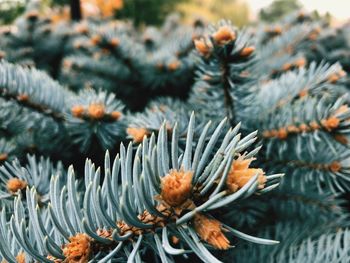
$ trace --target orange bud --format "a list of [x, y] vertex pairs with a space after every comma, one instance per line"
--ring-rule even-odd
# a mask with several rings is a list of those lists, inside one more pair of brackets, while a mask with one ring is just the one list
[[146, 136], [150, 133], [149, 132], [147, 129], [143, 128], [129, 127], [131, 128], [127, 128], [127, 134], [132, 137], [134, 142], [137, 143], [141, 143], [143, 140], [144, 136]]
[[173, 207], [179, 206], [182, 204], [190, 197], [192, 189], [192, 181], [193, 173], [189, 171], [185, 171], [181, 170], [179, 171], [175, 170], [171, 170], [168, 174], [161, 179], [161, 197], [164, 202]]
[[26, 188], [27, 186], [27, 182], [18, 178], [10, 178], [7, 183], [7, 187], [8, 191], [12, 193], [16, 193], [18, 190], [22, 190]]
[[179, 60], [176, 60], [172, 61], [169, 65], [168, 63], [168, 68], [170, 71], [174, 71], [178, 69], [180, 67], [181, 63]]
[[258, 188], [262, 190], [265, 186], [266, 181], [266, 177], [263, 170], [259, 168], [249, 168], [250, 163], [254, 160], [252, 159], [247, 159], [239, 158], [233, 162], [231, 169], [227, 177], [226, 183], [227, 187], [230, 192], [235, 192], [239, 189], [243, 187], [251, 178], [257, 174], [258, 176]]
[[241, 50], [239, 54], [240, 54], [241, 57], [247, 57], [251, 55], [255, 50], [255, 47], [251, 46], [247, 47], [246, 47]]
[[197, 213], [194, 218], [194, 222], [193, 220], [195, 230], [201, 239], [203, 240], [217, 249], [224, 250], [228, 249], [230, 245], [229, 241], [224, 234], [222, 230], [222, 226], [220, 222], [219, 221], [214, 219], [210, 219], [204, 215]]
[[194, 40], [194, 44], [196, 49], [200, 54], [204, 56], [208, 56], [210, 53], [212, 49], [212, 48], [211, 44], [207, 43], [204, 39], [199, 39], [201, 40]]
[[0, 161], [4, 161], [8, 159], [8, 154], [6, 153], [0, 153]]
[[85, 234], [79, 233], [78, 234], [74, 236], [69, 238], [70, 243], [63, 245], [63, 254], [65, 257], [67, 262], [72, 263], [79, 263], [88, 262], [90, 254], [91, 254], [91, 238]]
[[120, 40], [117, 38], [112, 38], [110, 41], [110, 45], [114, 47], [116, 47], [120, 44]]
[[231, 27], [230, 27], [226, 25], [219, 27], [219, 28], [212, 36], [216, 44], [221, 45], [225, 45], [232, 41], [234, 41], [236, 38], [236, 34]]
[[329, 131], [330, 131], [338, 127], [340, 123], [340, 120], [336, 117], [330, 117], [327, 119], [325, 119], [321, 121], [322, 126], [328, 130]]
[[301, 58], [297, 59], [295, 62], [294, 60], [294, 65], [297, 67], [302, 67], [306, 65], [306, 59], [304, 58]]
[[95, 35], [91, 37], [90, 41], [93, 45], [97, 45], [98, 44], [102, 41], [102, 37], [99, 35]]
[[27, 94], [19, 94], [17, 97], [17, 99], [18, 101], [23, 102], [28, 101], [29, 97]]
[[84, 115], [85, 110], [84, 106], [80, 105], [76, 105], [72, 107], [71, 110], [73, 116], [78, 117], [82, 117], [83, 113]]
[[102, 119], [105, 114], [105, 108], [103, 104], [95, 103], [91, 104], [90, 104], [88, 108], [88, 115], [93, 119]]
[[329, 166], [329, 169], [330, 171], [335, 173], [340, 171], [340, 170], [342, 167], [340, 162], [336, 161], [332, 162]]
[[118, 111], [114, 111], [110, 113], [110, 115], [114, 120], [118, 120], [122, 117], [122, 113]]
[[288, 132], [286, 128], [283, 127], [278, 130], [278, 135], [276, 136], [280, 139], [286, 139], [288, 135]]
[[26, 263], [26, 260], [24, 252], [19, 252], [21, 253], [17, 254], [16, 258], [16, 262], [19, 263]]

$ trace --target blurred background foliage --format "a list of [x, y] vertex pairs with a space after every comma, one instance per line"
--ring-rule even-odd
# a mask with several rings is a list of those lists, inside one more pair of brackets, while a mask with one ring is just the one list
[[[249, 8], [248, 4], [241, 0], [148, 0], [80, 0], [83, 16], [98, 17], [102, 18], [111, 17], [127, 19], [131, 19], [137, 26], [146, 24], [149, 25], [160, 25], [168, 14], [174, 12], [178, 12], [185, 22], [193, 21], [193, 18], [205, 18], [205, 20], [211, 22], [224, 18], [233, 21], [237, 26], [242, 26], [249, 22]], [[24, 11], [26, 0], [0, 0], [0, 24], [9, 24], [19, 15]], [[50, 8], [55, 19], [64, 19], [68, 18], [69, 11], [68, 6], [72, 0], [41, 0], [40, 3], [41, 8], [46, 10]]]
[[[189, 23], [199, 18], [209, 22], [214, 22], [223, 18], [230, 20], [237, 26], [241, 27], [251, 22], [252, 18], [252, 7], [250, 1], [240, 0], [38, 0], [41, 12], [45, 13], [49, 13], [52, 20], [58, 22], [70, 19], [72, 15], [70, 5], [74, 2], [80, 2], [82, 16], [97, 19], [111, 18], [130, 19], [136, 26], [151, 25], [160, 25], [169, 14], [174, 12], [179, 13], [184, 23]], [[297, 0], [275, 0], [269, 5], [261, 9], [258, 14], [260, 20], [268, 22], [273, 22], [289, 13], [302, 8], [302, 4]], [[16, 17], [23, 13], [28, 0], [0, 0], [0, 25], [11, 24]], [[331, 19], [330, 14], [325, 14], [327, 19]], [[313, 16], [318, 17], [319, 15], [316, 11]]]

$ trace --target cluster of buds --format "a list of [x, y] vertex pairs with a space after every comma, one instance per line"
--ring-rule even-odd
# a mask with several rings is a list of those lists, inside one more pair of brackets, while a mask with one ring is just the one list
[[[213, 33], [209, 36], [194, 40], [194, 44], [196, 49], [202, 56], [206, 57], [210, 56], [211, 53], [214, 47], [214, 45], [216, 45], [220, 47], [224, 46], [236, 40], [236, 33], [231, 26], [226, 25], [222, 25]], [[244, 51], [248, 53], [249, 50]]]
[[122, 113], [118, 111], [114, 111], [110, 113], [106, 113], [105, 106], [101, 103], [92, 103], [87, 107], [86, 107], [82, 105], [76, 105], [71, 108], [71, 112], [74, 117], [80, 118], [87, 117], [94, 120], [99, 120], [107, 116], [111, 117], [114, 120], [118, 120], [122, 117]]
[[283, 64], [282, 69], [282, 71], [287, 71], [292, 69], [304, 67], [305, 66], [307, 62], [305, 58], [301, 57], [290, 63], [287, 63]]
[[[323, 119], [319, 123], [315, 121], [312, 121], [308, 123], [302, 123], [299, 125], [290, 125], [283, 127], [278, 128], [280, 129], [274, 129], [262, 132], [262, 136], [265, 138], [271, 138], [273, 137], [281, 139], [285, 139], [291, 134], [295, 134], [305, 132], [312, 132], [318, 130], [322, 128], [329, 132], [333, 131], [339, 127], [341, 121], [338, 116], [348, 111], [349, 109], [347, 105], [342, 105], [337, 109], [333, 115], [327, 118]], [[344, 141], [343, 137], [339, 136], [334, 139], [340, 141]]]

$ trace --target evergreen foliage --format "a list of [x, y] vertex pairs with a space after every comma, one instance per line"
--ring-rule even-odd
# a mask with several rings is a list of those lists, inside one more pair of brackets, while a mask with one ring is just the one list
[[0, 261], [5, 262], [186, 262], [190, 260], [208, 262], [350, 262], [349, 203], [350, 179], [349, 146], [350, 120], [348, 71], [349, 29], [347, 25], [337, 29], [302, 12], [297, 12], [274, 23], [239, 29], [226, 20], [213, 25], [197, 20], [190, 26], [183, 26], [176, 16], [170, 16], [160, 28], [148, 27], [141, 31], [128, 22], [90, 19], [79, 22], [52, 23], [49, 17], [42, 17], [30, 6], [25, 14], [16, 20], [13, 26], [2, 31], [0, 37], [0, 203], [2, 208], [0, 218]]

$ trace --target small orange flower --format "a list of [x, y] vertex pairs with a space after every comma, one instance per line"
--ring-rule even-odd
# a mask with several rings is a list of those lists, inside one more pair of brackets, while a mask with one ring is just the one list
[[18, 190], [22, 190], [26, 188], [27, 186], [27, 182], [18, 178], [10, 178], [7, 183], [7, 187], [8, 191], [12, 193], [16, 193]]
[[246, 47], [241, 50], [239, 54], [240, 54], [241, 57], [247, 57], [251, 55], [255, 50], [255, 47], [251, 46], [247, 47]]
[[203, 39], [198, 39], [200, 40], [194, 40], [194, 44], [196, 49], [200, 54], [204, 56], [208, 56], [210, 53], [212, 49], [212, 46], [208, 40], [208, 42]]
[[137, 143], [141, 143], [143, 140], [144, 136], [146, 136], [150, 133], [149, 132], [147, 129], [143, 128], [130, 127], [128, 128], [127, 129], [127, 134], [131, 136], [132, 137], [134, 142]]
[[236, 39], [236, 35], [232, 28], [226, 25], [220, 27], [219, 28], [212, 36], [216, 44], [217, 43], [219, 45], [225, 45], [232, 41], [233, 41]]
[[64, 245], [63, 248], [63, 255], [65, 256], [66, 260], [67, 263], [83, 263], [88, 262], [89, 257], [91, 252], [91, 239], [86, 234], [78, 233], [78, 234], [74, 236], [69, 238], [69, 243]]
[[173, 207], [176, 207], [181, 205], [190, 197], [192, 189], [192, 181], [193, 173], [189, 171], [177, 170], [171, 170], [168, 174], [161, 179], [161, 199], [169, 205]]
[[219, 221], [214, 219], [210, 219], [204, 215], [197, 213], [194, 218], [194, 228], [200, 238], [217, 249], [225, 250], [229, 248], [230, 247], [230, 243], [226, 236], [224, 234], [222, 230], [222, 226], [220, 222]]
[[76, 105], [72, 107], [71, 110], [73, 116], [78, 117], [82, 117], [83, 113], [84, 115], [85, 110], [84, 106], [80, 105]]
[[244, 159], [241, 157], [239, 158], [233, 162], [231, 169], [227, 177], [226, 183], [227, 187], [230, 192], [235, 192], [239, 189], [243, 187], [251, 178], [257, 174], [258, 174], [258, 184], [259, 182], [258, 188], [262, 190], [265, 186], [266, 181], [266, 177], [263, 170], [259, 168], [249, 168], [250, 163], [254, 160], [253, 158], [249, 159]]
[[102, 119], [105, 114], [105, 108], [103, 104], [97, 103], [93, 103], [89, 105], [88, 110], [88, 115], [93, 119]]

